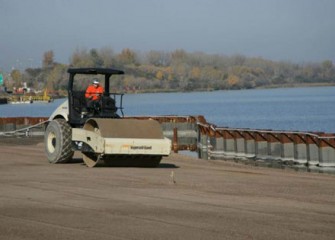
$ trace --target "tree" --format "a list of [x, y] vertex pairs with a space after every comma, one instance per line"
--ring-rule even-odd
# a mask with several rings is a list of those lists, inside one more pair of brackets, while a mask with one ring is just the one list
[[156, 76], [156, 77], [158, 80], [162, 80], [164, 75], [163, 74], [163, 73], [161, 70], [157, 71]]
[[232, 57], [234, 65], [240, 66], [244, 65], [245, 61], [246, 61], [246, 57], [242, 55], [236, 55]]
[[199, 67], [193, 67], [191, 71], [191, 78], [194, 79], [199, 79], [201, 76], [201, 71]]
[[161, 56], [160, 52], [156, 51], [150, 51], [146, 56], [148, 63], [155, 66], [161, 66]]
[[137, 56], [136, 53], [128, 48], [126, 48], [121, 51], [122, 52], [118, 55], [118, 59], [121, 64], [125, 65], [132, 64], [136, 64], [137, 60]]
[[326, 81], [330, 81], [334, 75], [335, 72], [334, 69], [332, 61], [328, 60], [321, 62], [321, 75], [322, 79]]
[[149, 65], [150, 64], [156, 66], [166, 66], [170, 65], [171, 59], [171, 58], [170, 54], [160, 51], [148, 51], [150, 52], [146, 55], [146, 59]]
[[173, 64], [186, 63], [187, 57], [187, 52], [181, 49], [179, 49], [172, 52], [171, 56], [172, 62]]
[[90, 52], [90, 56], [92, 60], [94, 68], [95, 67], [102, 67], [104, 65], [104, 61], [103, 60], [100, 56], [97, 50], [95, 49], [91, 49]]
[[46, 85], [45, 87], [50, 91], [52, 91], [66, 88], [67, 81], [66, 74], [66, 66], [61, 64], [59, 64], [51, 70], [46, 79]]
[[114, 54], [113, 49], [105, 47], [107, 48], [103, 48], [99, 51], [99, 55], [103, 62], [104, 67], [113, 67], [113, 63], [115, 66], [115, 62], [116, 63]]
[[45, 68], [50, 68], [54, 66], [54, 54], [52, 50], [48, 51], [43, 54], [43, 58], [42, 67]]
[[86, 49], [76, 49], [74, 53], [72, 54], [70, 62], [70, 66], [73, 67], [92, 67], [93, 63], [91, 55], [90, 55]]
[[33, 87], [35, 89], [39, 89], [39, 82], [41, 81], [41, 77], [40, 77], [43, 70], [41, 69], [43, 68], [27, 68], [24, 73], [25, 77], [26, 80], [29, 87]]
[[15, 86], [18, 87], [22, 85], [21, 83], [22, 79], [22, 75], [20, 71], [16, 69], [14, 69], [13, 71], [12, 69], [11, 76], [12, 80], [13, 80]]
[[240, 80], [238, 76], [234, 75], [229, 75], [228, 80], [228, 84], [229, 88], [235, 89], [238, 88], [239, 82]]

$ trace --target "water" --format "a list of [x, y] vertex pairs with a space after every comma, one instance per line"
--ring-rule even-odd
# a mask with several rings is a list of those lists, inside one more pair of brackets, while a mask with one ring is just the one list
[[[137, 94], [128, 94], [124, 96], [123, 106], [125, 115], [129, 116], [136, 115], [204, 115], [208, 122], [221, 126], [241, 128], [311, 131], [320, 131], [324, 132], [335, 133], [335, 87], [315, 87], [311, 88], [290, 88], [245, 90], [202, 92], [180, 93], [159, 93]], [[64, 99], [59, 99], [51, 103], [18, 104], [14, 105], [0, 105], [0, 117], [31, 116], [37, 116], [44, 117], [49, 116]]]
[[125, 100], [125, 105], [127, 113], [137, 115], [167, 115], [171, 114], [182, 115], [204, 115], [208, 122], [221, 126], [243, 128], [285, 130], [314, 131], [335, 132], [335, 87], [313, 87], [315, 88], [269, 89], [243, 90], [233, 91], [197, 92], [189, 93], [176, 93], [154, 94], [128, 95]]

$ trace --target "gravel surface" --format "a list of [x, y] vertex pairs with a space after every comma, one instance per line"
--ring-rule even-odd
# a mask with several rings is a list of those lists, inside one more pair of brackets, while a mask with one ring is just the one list
[[311, 239], [335, 239], [335, 175], [308, 173], [243, 165], [224, 161], [205, 161], [182, 155], [175, 154], [163, 159], [159, 168], [89, 168], [83, 165], [80, 153], [75, 154], [73, 162], [68, 164], [49, 164], [46, 160], [42, 138], [1, 138], [0, 146], [0, 239], [32, 239], [36, 240], [55, 239], [168, 239]]

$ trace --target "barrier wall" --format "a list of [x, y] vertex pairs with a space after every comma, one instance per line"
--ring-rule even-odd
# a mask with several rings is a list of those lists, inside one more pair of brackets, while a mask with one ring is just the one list
[[[157, 121], [161, 124], [164, 136], [170, 138], [173, 142], [172, 147], [175, 152], [182, 150], [198, 151], [199, 157], [203, 159], [221, 159], [258, 160], [308, 165], [306, 166], [335, 167], [335, 134], [328, 134], [317, 132], [302, 132], [282, 131], [226, 128], [218, 127], [207, 122], [203, 116], [134, 116], [126, 118], [139, 119], [152, 119]], [[44, 129], [44, 122], [48, 118], [24, 117], [17, 118], [0, 118], [0, 135], [4, 135], [11, 131], [28, 128], [26, 135], [43, 135]], [[28, 126], [38, 126], [31, 129]]]
[[[44, 126], [43, 122], [47, 121], [49, 119], [45, 117], [9, 117], [7, 118], [0, 118], [0, 136], [3, 135], [23, 135], [21, 134], [28, 135], [42, 135], [44, 131]], [[22, 130], [20, 132], [12, 133], [14, 132], [18, 130]], [[34, 127], [31, 126], [36, 126]]]
[[224, 128], [206, 123], [198, 123], [198, 146], [202, 158], [213, 159], [224, 159], [255, 160], [290, 162], [297, 164], [304, 164], [310, 166], [335, 167], [335, 134], [331, 134], [308, 132], [295, 132], [283, 131], [261, 130], [242, 129]]

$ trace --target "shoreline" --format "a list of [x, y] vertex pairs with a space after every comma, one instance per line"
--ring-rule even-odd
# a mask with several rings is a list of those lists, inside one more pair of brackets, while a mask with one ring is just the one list
[[[202, 89], [197, 89], [190, 91], [186, 91], [169, 89], [165, 90], [161, 89], [145, 90], [127, 91], [121, 92], [119, 93], [130, 94], [140, 94], [153, 93], [151, 94], [158, 93], [183, 93], [202, 92], [223, 91], [232, 91], [247, 90], [268, 89], [292, 88], [302, 88], [323, 87], [335, 87], [335, 83], [309, 83], [299, 84], [291, 83], [293, 84], [275, 85], [270, 85], [258, 87], [251, 88], [229, 89], [216, 89], [212, 88]], [[51, 96], [53, 100], [65, 98], [68, 96], [66, 95], [58, 95], [54, 96]], [[4, 98], [8, 97], [8, 93], [4, 95], [0, 93], [0, 98]]]

